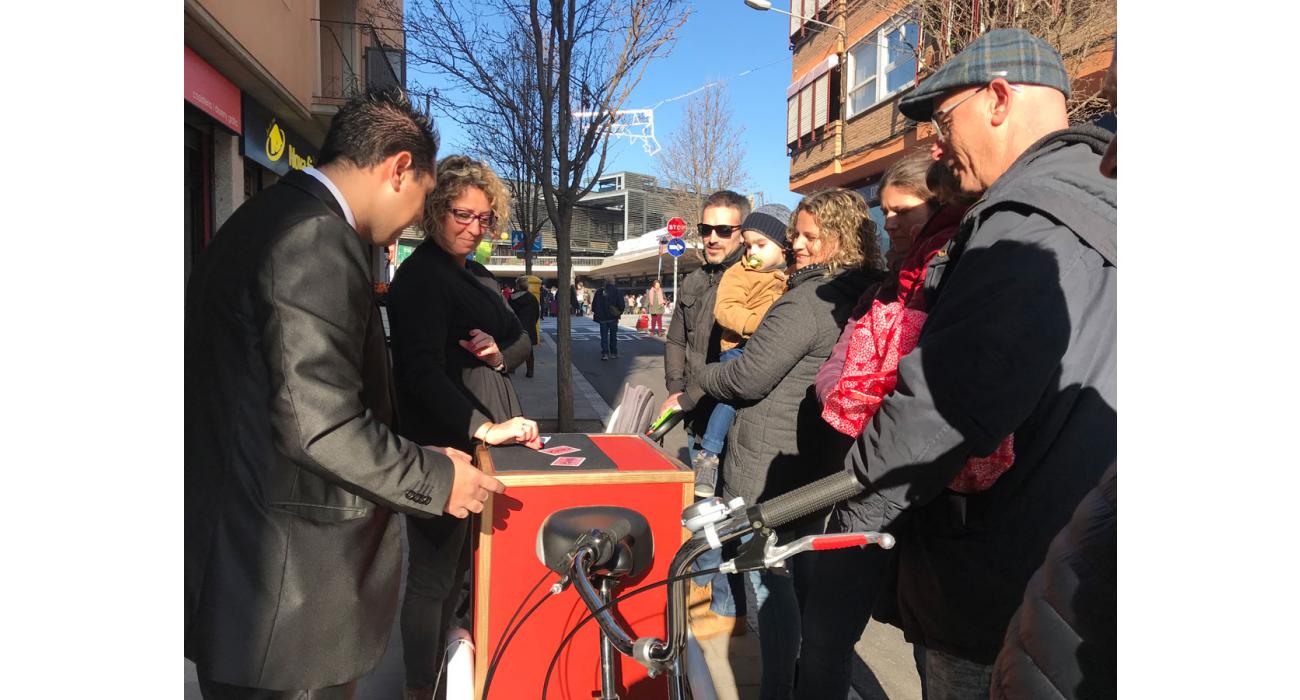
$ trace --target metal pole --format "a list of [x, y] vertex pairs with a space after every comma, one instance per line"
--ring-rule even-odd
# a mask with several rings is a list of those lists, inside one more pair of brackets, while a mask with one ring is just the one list
[[675, 314], [678, 309], [677, 301], [679, 300], [679, 293], [677, 289], [678, 279], [678, 256], [673, 256], [673, 286], [674, 302], [673, 310]]
[[[601, 634], [600, 660], [602, 685], [600, 695], [600, 700], [619, 700], [618, 691], [618, 662], [615, 656], [616, 652], [612, 641], [606, 635]], [[600, 599], [602, 603], [609, 603], [614, 582], [611, 578], [605, 577], [601, 579], [600, 590]]]

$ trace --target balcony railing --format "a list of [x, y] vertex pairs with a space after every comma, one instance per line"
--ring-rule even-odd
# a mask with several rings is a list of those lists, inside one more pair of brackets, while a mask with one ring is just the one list
[[385, 40], [385, 36], [393, 31], [367, 24], [334, 20], [314, 19], [319, 29], [320, 63], [320, 83], [315, 99], [318, 103], [340, 105], [348, 99], [368, 89], [395, 86], [405, 88], [405, 53], [401, 46]]

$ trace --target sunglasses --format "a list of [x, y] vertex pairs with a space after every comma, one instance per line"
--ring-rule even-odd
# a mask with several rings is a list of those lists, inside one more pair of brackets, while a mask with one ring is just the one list
[[490, 212], [479, 215], [471, 211], [457, 208], [451, 208], [450, 212], [457, 223], [464, 225], [469, 225], [472, 221], [477, 220], [483, 229], [490, 229], [494, 228], [496, 221], [496, 217], [494, 213]]
[[734, 233], [738, 232], [741, 228], [740, 226], [726, 225], [710, 225], [702, 223], [696, 225], [700, 238], [707, 238], [711, 232], [715, 234], [722, 239], [730, 239]]

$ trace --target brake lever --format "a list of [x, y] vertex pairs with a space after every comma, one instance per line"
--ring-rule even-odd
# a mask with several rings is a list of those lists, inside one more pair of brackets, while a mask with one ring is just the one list
[[761, 554], [756, 552], [757, 538], [743, 545], [736, 558], [721, 565], [720, 572], [730, 574], [762, 569], [781, 571], [785, 569], [784, 562], [797, 554], [809, 551], [822, 551], [874, 544], [884, 549], [892, 549], [896, 542], [895, 538], [889, 533], [870, 532], [814, 535], [804, 537], [784, 545], [777, 545], [775, 533], [768, 534], [763, 544]]

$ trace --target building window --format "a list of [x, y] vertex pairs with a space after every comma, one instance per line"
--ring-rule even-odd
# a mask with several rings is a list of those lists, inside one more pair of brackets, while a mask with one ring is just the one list
[[825, 21], [828, 12], [827, 8], [831, 4], [830, 0], [791, 0], [789, 35], [792, 44], [802, 36], [802, 31], [806, 23], [803, 18], [810, 18]]
[[849, 71], [850, 81], [847, 112], [850, 118], [887, 99], [901, 90], [914, 84], [916, 76], [916, 48], [918, 44], [918, 25], [915, 19], [904, 16], [894, 18], [866, 37], [849, 51]]
[[821, 140], [825, 133], [824, 128], [828, 123], [839, 119], [838, 69], [832, 69], [813, 80], [788, 99], [787, 106], [787, 146], [790, 153]]

